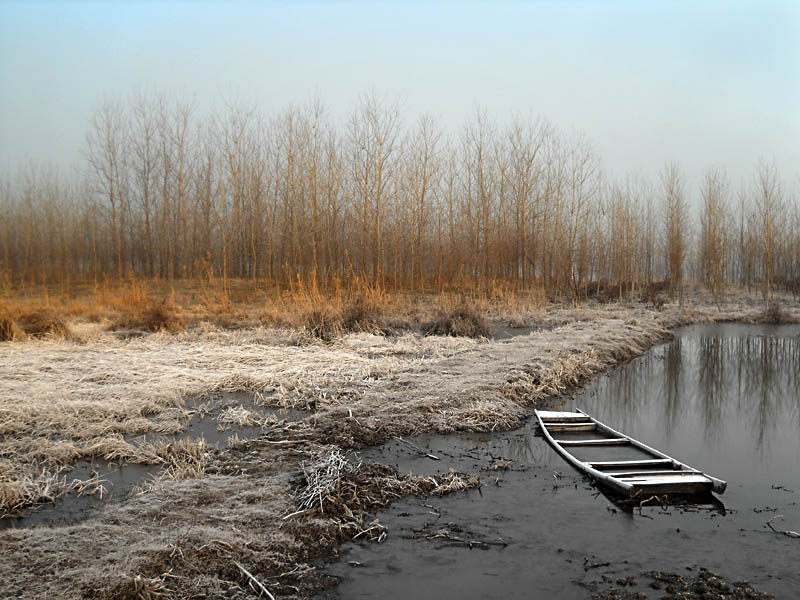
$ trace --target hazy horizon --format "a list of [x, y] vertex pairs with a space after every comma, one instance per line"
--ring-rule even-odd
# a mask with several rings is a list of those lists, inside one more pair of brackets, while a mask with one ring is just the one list
[[724, 167], [734, 183], [751, 176], [759, 158], [774, 162], [785, 181], [798, 182], [800, 162], [800, 5], [791, 2], [735, 3], [536, 2], [523, 5], [386, 3], [377, 5], [358, 3], [89, 3], [4, 2], [0, 8], [0, 160], [0, 175], [11, 175], [30, 162], [67, 169], [83, 163], [84, 138], [91, 115], [105, 98], [122, 100], [140, 90], [195, 100], [201, 114], [233, 97], [258, 105], [267, 115], [318, 96], [337, 120], [344, 120], [364, 92], [372, 90], [400, 102], [406, 122], [427, 111], [448, 131], [455, 134], [479, 105], [500, 123], [514, 113], [528, 113], [548, 119], [564, 133], [581, 133], [595, 146], [607, 171], [616, 177], [638, 172], [653, 177], [667, 161], [678, 161], [693, 187], [708, 167]]

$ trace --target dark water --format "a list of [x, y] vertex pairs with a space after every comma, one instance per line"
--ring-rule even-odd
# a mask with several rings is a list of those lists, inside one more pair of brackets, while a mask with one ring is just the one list
[[[659, 599], [665, 591], [650, 588], [643, 572], [657, 570], [692, 576], [703, 566], [732, 582], [748, 580], [758, 589], [782, 598], [800, 598], [800, 541], [771, 532], [765, 524], [773, 516], [775, 528], [800, 531], [800, 343], [798, 327], [721, 325], [684, 328], [672, 343], [655, 348], [645, 356], [600, 378], [595, 384], [560, 407], [567, 409], [579, 407], [615, 428], [729, 483], [718, 504], [654, 507], [623, 511], [573, 470], [536, 433], [532, 423], [514, 432], [460, 436], [422, 436], [412, 441], [440, 456], [441, 461], [426, 460], [396, 442], [362, 453], [362, 459], [396, 463], [402, 472], [432, 473], [450, 468], [481, 473], [482, 489], [444, 497], [404, 500], [377, 516], [391, 533], [384, 543], [347, 544], [341, 560], [325, 568], [342, 582], [329, 596], [345, 598], [586, 598], [596, 591], [609, 591], [621, 577], [635, 576], [635, 584], [623, 590]], [[461, 540], [507, 544], [483, 549], [453, 541], [454, 536]], [[502, 457], [510, 461], [512, 470], [484, 470]]]

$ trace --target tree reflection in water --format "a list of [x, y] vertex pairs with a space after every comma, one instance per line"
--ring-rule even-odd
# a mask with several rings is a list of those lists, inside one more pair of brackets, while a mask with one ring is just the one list
[[749, 434], [753, 448], [764, 458], [770, 455], [776, 429], [790, 424], [800, 435], [800, 339], [790, 335], [767, 335], [763, 329], [753, 326], [728, 325], [704, 327], [677, 335], [674, 341], [649, 353], [603, 378], [587, 393], [576, 399], [576, 404], [622, 431], [632, 434], [652, 430], [652, 421], [656, 421], [664, 439], [669, 442], [680, 428], [693, 427], [703, 436], [705, 447], [714, 447], [723, 442], [731, 444], [725, 434], [742, 435], [742, 426]]

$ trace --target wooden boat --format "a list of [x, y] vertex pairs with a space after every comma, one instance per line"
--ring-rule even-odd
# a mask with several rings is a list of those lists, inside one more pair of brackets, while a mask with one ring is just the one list
[[575, 468], [616, 492], [626, 496], [645, 496], [663, 494], [694, 494], [712, 491], [721, 494], [725, 491], [727, 483], [712, 477], [607, 426], [577, 408], [575, 412], [545, 411], [536, 410], [535, 415], [544, 436], [559, 454]]

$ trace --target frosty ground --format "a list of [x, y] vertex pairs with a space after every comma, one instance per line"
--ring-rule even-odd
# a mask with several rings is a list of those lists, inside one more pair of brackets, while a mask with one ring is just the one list
[[[207, 325], [177, 334], [158, 333], [123, 339], [93, 323], [72, 323], [74, 339], [44, 339], [0, 343], [0, 510], [9, 515], [66, 492], [97, 491], [100, 480], [74, 483], [64, 469], [85, 456], [164, 465], [159, 479], [141, 484], [125, 501], [109, 503], [88, 520], [64, 526], [0, 530], [0, 596], [125, 598], [248, 597], [263, 587], [279, 597], [309, 597], [332, 582], [318, 574], [314, 561], [335, 557], [340, 543], [357, 536], [378, 538], [388, 533], [369, 515], [394, 499], [412, 493], [439, 494], [456, 492], [479, 484], [475, 475], [454, 473], [439, 478], [399, 477], [390, 467], [339, 461], [344, 452], [420, 432], [488, 431], [518, 427], [533, 408], [590, 381], [592, 377], [668, 339], [676, 325], [719, 320], [749, 322], [772, 318], [755, 296], [737, 295], [719, 306], [699, 295], [654, 311], [638, 303], [545, 308], [518, 314], [489, 314], [494, 326], [525, 325], [524, 334], [500, 340], [426, 336], [412, 330], [385, 336], [362, 333], [344, 335], [326, 344], [298, 330], [266, 328], [226, 330]], [[236, 441], [221, 451], [204, 445], [201, 440], [176, 443], [170, 438], [206, 400], [221, 392], [250, 392], [258, 399], [254, 407], [232, 406], [219, 417], [220, 426], [257, 422], [264, 432], [257, 439]], [[800, 321], [800, 303], [784, 297], [781, 319]], [[301, 416], [290, 420], [269, 417], [267, 407], [295, 408]], [[164, 434], [162, 439], [133, 437], [150, 432]]]

